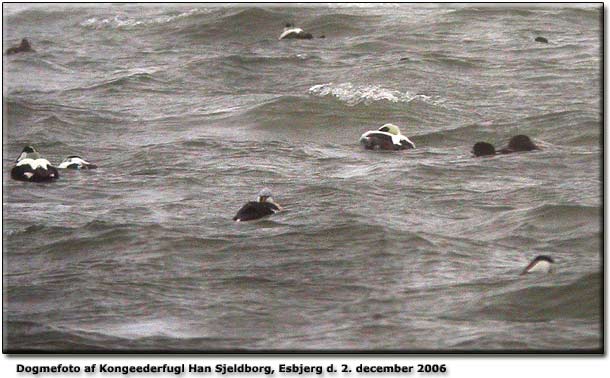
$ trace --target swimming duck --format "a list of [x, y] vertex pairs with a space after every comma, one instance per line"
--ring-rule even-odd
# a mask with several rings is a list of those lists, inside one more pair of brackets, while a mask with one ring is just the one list
[[268, 188], [264, 188], [259, 192], [257, 201], [251, 201], [247, 203], [238, 211], [233, 220], [237, 222], [255, 220], [273, 214], [282, 210], [282, 209], [278, 204], [273, 201], [272, 194]]
[[16, 165], [11, 169], [11, 178], [15, 180], [37, 182], [46, 182], [53, 181], [59, 178], [59, 174], [57, 170], [48, 160], [41, 158], [39, 153], [31, 146], [26, 146], [16, 161]]
[[477, 142], [473, 147], [472, 152], [475, 157], [495, 155], [498, 154], [506, 154], [514, 152], [523, 152], [527, 151], [540, 150], [540, 148], [535, 144], [532, 141], [528, 136], [524, 135], [516, 135], [510, 139], [508, 146], [498, 151], [497, 152], [492, 144], [485, 142]]
[[310, 33], [306, 33], [300, 28], [296, 27], [292, 24], [291, 23], [287, 23], [284, 28], [283, 32], [278, 39], [278, 40], [287, 39], [312, 39], [313, 35]]
[[530, 273], [548, 273], [552, 271], [552, 264], [554, 264], [554, 260], [550, 257], [545, 255], [539, 255], [522, 271], [521, 276]]
[[5, 51], [5, 55], [10, 55], [22, 52], [36, 52], [32, 48], [29, 42], [26, 38], [23, 38], [19, 46], [15, 46], [11, 47]]
[[495, 155], [496, 153], [495, 148], [492, 144], [485, 142], [478, 142], [473, 146], [472, 153], [473, 153], [475, 157], [486, 156]]
[[505, 154], [515, 152], [522, 152], [526, 151], [539, 150], [540, 148], [532, 142], [528, 136], [524, 135], [516, 135], [510, 139], [508, 146], [500, 150], [499, 153]]
[[413, 149], [415, 148], [415, 144], [405, 136], [401, 134], [399, 128], [395, 125], [389, 123], [382, 126], [377, 130], [366, 131], [360, 138], [360, 142], [364, 147], [365, 149], [378, 150], [380, 149], [385, 150], [394, 150]]
[[96, 169], [97, 165], [91, 163], [81, 158], [80, 156], [73, 155], [68, 157], [57, 167], [60, 169]]

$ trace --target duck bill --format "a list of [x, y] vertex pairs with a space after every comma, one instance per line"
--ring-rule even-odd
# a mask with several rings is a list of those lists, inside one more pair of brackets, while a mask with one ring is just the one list
[[268, 202], [274, 205], [281, 211], [284, 209], [276, 202], [271, 198], [268, 198], [266, 202]]
[[535, 266], [537, 262], [533, 261], [522, 271], [520, 275], [525, 275], [529, 273], [531, 269]]
[[19, 162], [21, 160], [27, 157], [27, 153], [26, 152], [22, 152], [18, 157], [15, 162]]

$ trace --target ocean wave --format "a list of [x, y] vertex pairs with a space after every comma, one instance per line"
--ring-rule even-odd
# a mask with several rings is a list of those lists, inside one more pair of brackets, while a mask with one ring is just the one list
[[[72, 141], [80, 141], [94, 138], [102, 132], [115, 132], [120, 128], [124, 128], [125, 122], [125, 116], [111, 111], [102, 111], [95, 109], [85, 108], [49, 103], [36, 103], [12, 96], [8, 96], [4, 101], [7, 118], [12, 119], [12, 126], [4, 130], [10, 137], [11, 144], [21, 149], [24, 143], [28, 144], [33, 143], [37, 148], [49, 147], [54, 144]], [[105, 125], [101, 129], [99, 125]]]
[[11, 64], [19, 64], [19, 69], [24, 70], [35, 70], [41, 73], [48, 70], [51, 73], [57, 73], [68, 74], [73, 75], [75, 72], [72, 68], [46, 59], [41, 58], [41, 55], [37, 54], [15, 54], [11, 56]]
[[380, 20], [382, 18], [378, 16], [364, 14], [360, 15], [347, 14], [343, 13], [334, 13], [315, 17], [311, 20], [308, 21], [302, 24], [306, 29], [314, 33], [320, 33], [334, 37], [346, 35], [352, 35], [365, 30], [364, 27], [367, 23]]
[[551, 319], [581, 318], [594, 320], [600, 319], [601, 313], [600, 303], [601, 273], [592, 273], [582, 277], [570, 284], [554, 286], [533, 286], [495, 295], [483, 301], [492, 302], [479, 308], [473, 316], [479, 318], [515, 321], [545, 321]]
[[412, 101], [420, 101], [435, 105], [442, 105], [443, 100], [435, 96], [430, 96], [422, 94], [413, 94], [407, 91], [403, 92], [396, 90], [385, 88], [379, 85], [355, 85], [350, 82], [336, 84], [330, 81], [330, 83], [315, 85], [309, 88], [309, 94], [320, 97], [333, 96], [350, 106], [354, 106], [363, 103], [368, 105], [374, 102], [386, 101], [394, 103], [409, 103]]
[[479, 69], [489, 62], [483, 59], [472, 57], [466, 57], [452, 56], [444, 53], [438, 52], [431, 52], [423, 55], [426, 60], [430, 60], [437, 63], [441, 64], [446, 65], [453, 69]]
[[[100, 339], [108, 339], [108, 337], [97, 337], [93, 334], [73, 332], [49, 325], [45, 323], [28, 321], [13, 320], [9, 318], [5, 321], [6, 341], [10, 346], [8, 350], [19, 353], [28, 352], [38, 353], [48, 351], [82, 351], [86, 350], [95, 351], [99, 351], [107, 349], [96, 345]], [[32, 343], [31, 337], [40, 341]]]
[[146, 17], [133, 17], [122, 14], [118, 14], [114, 16], [105, 18], [101, 17], [92, 17], [82, 21], [79, 25], [86, 28], [93, 29], [130, 29], [142, 27], [146, 27], [152, 25], [160, 25], [167, 24], [190, 17], [205, 14], [209, 14], [213, 10], [206, 8], [195, 8], [187, 11], [175, 14], [169, 14]]
[[[450, 16], [459, 16], [467, 19], [483, 17], [492, 17], [496, 16], [503, 17], [512, 16], [529, 17], [536, 14], [536, 10], [530, 10], [518, 5], [496, 5], [498, 4], [486, 7], [466, 7], [455, 10], [449, 13]], [[541, 6], [540, 10], [545, 10]], [[527, 6], [531, 8], [531, 5]]]
[[[54, 235], [56, 236], [68, 233], [72, 231], [74, 227], [61, 227], [57, 226], [35, 225], [31, 225], [24, 228], [14, 229], [4, 233], [3, 234], [5, 241], [10, 241], [14, 238], [19, 239], [33, 235], [38, 235], [43, 236], [46, 238], [50, 237]], [[31, 253], [31, 251], [27, 251], [26, 253]]]
[[464, 146], [464, 142], [468, 144], [464, 147], [469, 148], [477, 141], [493, 141], [497, 136], [497, 130], [486, 125], [480, 124], [470, 124], [451, 128], [445, 128], [428, 132], [423, 134], [418, 135], [418, 140], [422, 145], [431, 146], [443, 146], [447, 147], [456, 146]]
[[[15, 4], [5, 5], [4, 10], [8, 9], [6, 17], [3, 21], [7, 23], [15, 24], [22, 23], [40, 22], [40, 19], [50, 23], [77, 17], [81, 17], [88, 12], [88, 5], [78, 6], [74, 3], [64, 6], [62, 4], [56, 3], [51, 7], [47, 4], [31, 4]], [[25, 6], [29, 8], [20, 10], [19, 8]], [[10, 9], [15, 7], [18, 7], [13, 11]]]
[[[500, 242], [509, 240], [513, 237], [525, 237], [538, 241], [553, 240], [557, 241], [570, 239], [580, 235], [589, 235], [593, 237], [599, 232], [601, 211], [599, 207], [579, 205], [544, 204], [528, 208], [505, 211], [473, 226], [472, 231], [481, 240], [495, 241]], [[541, 185], [532, 180], [515, 181], [511, 186], [511, 192], [522, 192], [530, 188], [535, 188]], [[510, 233], [511, 237], [506, 237], [506, 232]], [[500, 190], [506, 191], [506, 183], [505, 188]]]
[[[577, 110], [579, 111], [563, 111], [559, 112], [545, 113], [525, 118], [520, 122], [524, 131], [528, 131], [529, 128], [542, 130], [539, 136], [540, 139], [551, 142], [558, 145], [570, 145], [568, 146], [580, 145], [599, 146], [603, 126], [602, 123], [602, 115], [596, 112]], [[574, 133], [575, 128], [580, 132]]]
[[297, 18], [293, 9], [289, 8], [264, 7], [240, 8], [236, 7], [218, 9], [214, 10], [213, 17], [206, 17], [205, 19], [193, 18], [192, 22], [188, 21], [176, 29], [167, 31], [176, 37], [197, 40], [220, 37], [225, 38], [252, 37], [276, 40], [282, 30], [285, 23], [290, 22], [296, 24], [315, 35], [325, 35], [329, 37], [358, 34], [364, 30], [364, 25], [374, 20], [378, 20], [382, 17], [365, 14], [356, 15], [342, 12], [319, 15], [306, 11]]
[[[521, 220], [523, 223], [521, 227], [528, 235], [535, 235], [536, 231], [546, 235], [553, 235], [554, 239], [560, 239], [572, 237], [585, 234], [599, 229], [602, 212], [600, 208], [595, 206], [573, 205], [554, 205], [546, 204], [527, 210]], [[559, 238], [555, 235], [562, 235]]]
[[236, 55], [234, 54], [220, 58], [223, 64], [231, 64], [246, 67], [253, 67], [269, 65], [270, 66], [276, 66], [280, 65], [285, 67], [286, 64], [298, 64], [305, 60], [314, 59], [319, 59], [319, 56], [308, 54], [295, 54], [274, 56], [266, 55]]
[[358, 140], [361, 134], [367, 130], [376, 129], [385, 123], [391, 122], [399, 126], [406, 135], [423, 134], [427, 131], [421, 123], [427, 123], [429, 118], [437, 122], [450, 119], [450, 113], [444, 108], [431, 105], [425, 102], [412, 101], [407, 108], [403, 102], [382, 101], [362, 102], [354, 106], [342, 101], [329, 101], [321, 96], [294, 96], [281, 96], [264, 100], [233, 116], [229, 117], [229, 121], [249, 128], [251, 132], [256, 133], [256, 138], [264, 138], [268, 140], [288, 140], [302, 143], [313, 142], [319, 144], [351, 145], [355, 149], [359, 148]]
[[[192, 336], [193, 333], [181, 332], [164, 321], [135, 321], [119, 325], [109, 324], [102, 317], [101, 324], [94, 326], [74, 325], [56, 326], [36, 322], [8, 319], [4, 325], [7, 331], [6, 341], [9, 346], [6, 351], [18, 353], [31, 352], [35, 353], [80, 352], [97, 352], [122, 350], [147, 352], [167, 349], [175, 351], [218, 350], [222, 349], [235, 350], [235, 345], [248, 346], [255, 348], [257, 339], [245, 337], [233, 337], [225, 335], [216, 337], [210, 337]], [[176, 321], [169, 321], [175, 325]], [[154, 329], [163, 330], [158, 332]], [[138, 334], [134, 335], [136, 329]]]
[[155, 73], [159, 72], [161, 69], [157, 67], [152, 68], [139, 68], [127, 70], [116, 71], [110, 74], [110, 78], [105, 78], [92, 83], [82, 84], [64, 91], [67, 92], [74, 92], [98, 90], [108, 90], [112, 91], [119, 90], [131, 90], [136, 89], [144, 90], [148, 92], [153, 91], [157, 91], [164, 92], [163, 86], [167, 84], [164, 80], [160, 79]]
[[586, 4], [582, 3], [584, 4], [579, 4], [575, 7], [565, 8], [558, 14], [558, 18], [559, 17], [573, 23], [578, 24], [583, 24], [588, 27], [594, 21], [599, 21], [603, 24], [603, 7], [600, 5], [590, 4]]
[[223, 38], [228, 38], [232, 40], [247, 38], [258, 38], [261, 36], [275, 40], [280, 34], [284, 24], [290, 18], [289, 14], [270, 8], [218, 8], [209, 14], [200, 16], [186, 22], [182, 25], [171, 29], [165, 26], [164, 29], [174, 38], [189, 42]]
[[251, 24], [255, 21], [264, 24], [267, 22], [284, 21], [288, 16], [288, 14], [277, 9], [256, 7], [254, 8], [250, 8], [231, 10], [226, 14], [220, 18], [219, 23], [229, 26], [247, 24]]
[[296, 69], [300, 69], [303, 62], [313, 60], [320, 60], [320, 56], [313, 54], [298, 53], [294, 54], [271, 55], [247, 54], [237, 54], [210, 56], [192, 59], [184, 64], [184, 69], [188, 70], [189, 74], [196, 75], [202, 70], [206, 72], [212, 68], [229, 76], [241, 75], [236, 77], [243, 80], [252, 80], [252, 71], [266, 70], [272, 75], [281, 65], [281, 69], [286, 70], [292, 66]]
[[3, 96], [3, 102], [6, 115], [14, 116], [21, 115], [26, 115], [35, 110], [36, 110], [36, 106], [26, 101], [16, 99], [10, 96]]

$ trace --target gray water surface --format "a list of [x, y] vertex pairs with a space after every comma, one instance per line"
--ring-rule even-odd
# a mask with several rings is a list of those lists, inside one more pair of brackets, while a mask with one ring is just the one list
[[[321, 4], [305, 7], [174, 5], [3, 4], [3, 49], [29, 37], [36, 52], [3, 56], [3, 270], [4, 349], [13, 351], [170, 350], [495, 350], [591, 350], [601, 347], [602, 211], [601, 9], [600, 5], [494, 6]], [[96, 171], [62, 171], [59, 181], [48, 184], [23, 183], [9, 179], [16, 156], [30, 143], [54, 164], [75, 153], [99, 165]], [[394, 122], [418, 146], [415, 150], [395, 152], [364, 151], [357, 142], [361, 133]], [[286, 211], [260, 221], [236, 224], [231, 219], [237, 210], [266, 186]], [[516, 134], [528, 134], [542, 147], [541, 151], [475, 159], [469, 150], [480, 139], [502, 147]], [[555, 275], [518, 276], [525, 265], [538, 254], [551, 255], [557, 261]], [[285, 22], [293, 22], [321, 39], [277, 41]], [[548, 38], [549, 44], [533, 42], [538, 35]]]

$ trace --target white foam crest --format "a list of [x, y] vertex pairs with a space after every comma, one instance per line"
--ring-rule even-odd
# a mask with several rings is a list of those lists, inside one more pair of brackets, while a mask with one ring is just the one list
[[441, 105], [442, 101], [431, 96], [420, 94], [413, 94], [407, 91], [403, 92], [396, 90], [389, 89], [376, 85], [355, 85], [349, 82], [345, 83], [336, 84], [332, 83], [321, 84], [312, 86], [309, 90], [310, 94], [321, 97], [328, 96], [333, 96], [353, 107], [361, 103], [369, 104], [373, 102], [382, 101], [387, 101], [395, 103], [407, 103], [414, 100], [418, 100], [437, 105]]
[[136, 19], [121, 15], [116, 15], [111, 18], [101, 18], [93, 17], [83, 21], [80, 25], [84, 27], [92, 28], [96, 29], [111, 28], [127, 28], [134, 27], [139, 25], [143, 25], [143, 22]]
[[152, 18], [142, 18], [140, 19], [123, 15], [115, 15], [114, 17], [106, 18], [102, 18], [92, 17], [80, 23], [81, 26], [89, 28], [100, 29], [106, 28], [121, 29], [126, 29], [135, 28], [135, 27], [169, 23], [179, 19], [198, 14], [203, 14], [208, 13], [212, 10], [206, 9], [191, 9], [191, 10], [175, 15], [163, 15]]
[[119, 70], [115, 70], [112, 75], [120, 77], [130, 77], [140, 75], [152, 75], [163, 70], [163, 67], [154, 66], [149, 67], [140, 67], [131, 69]]
[[189, 11], [175, 15], [170, 16], [168, 15], [160, 16], [154, 19], [153, 22], [159, 24], [168, 23], [179, 19], [188, 17], [193, 15], [210, 13], [212, 11], [209, 9], [191, 9]]

